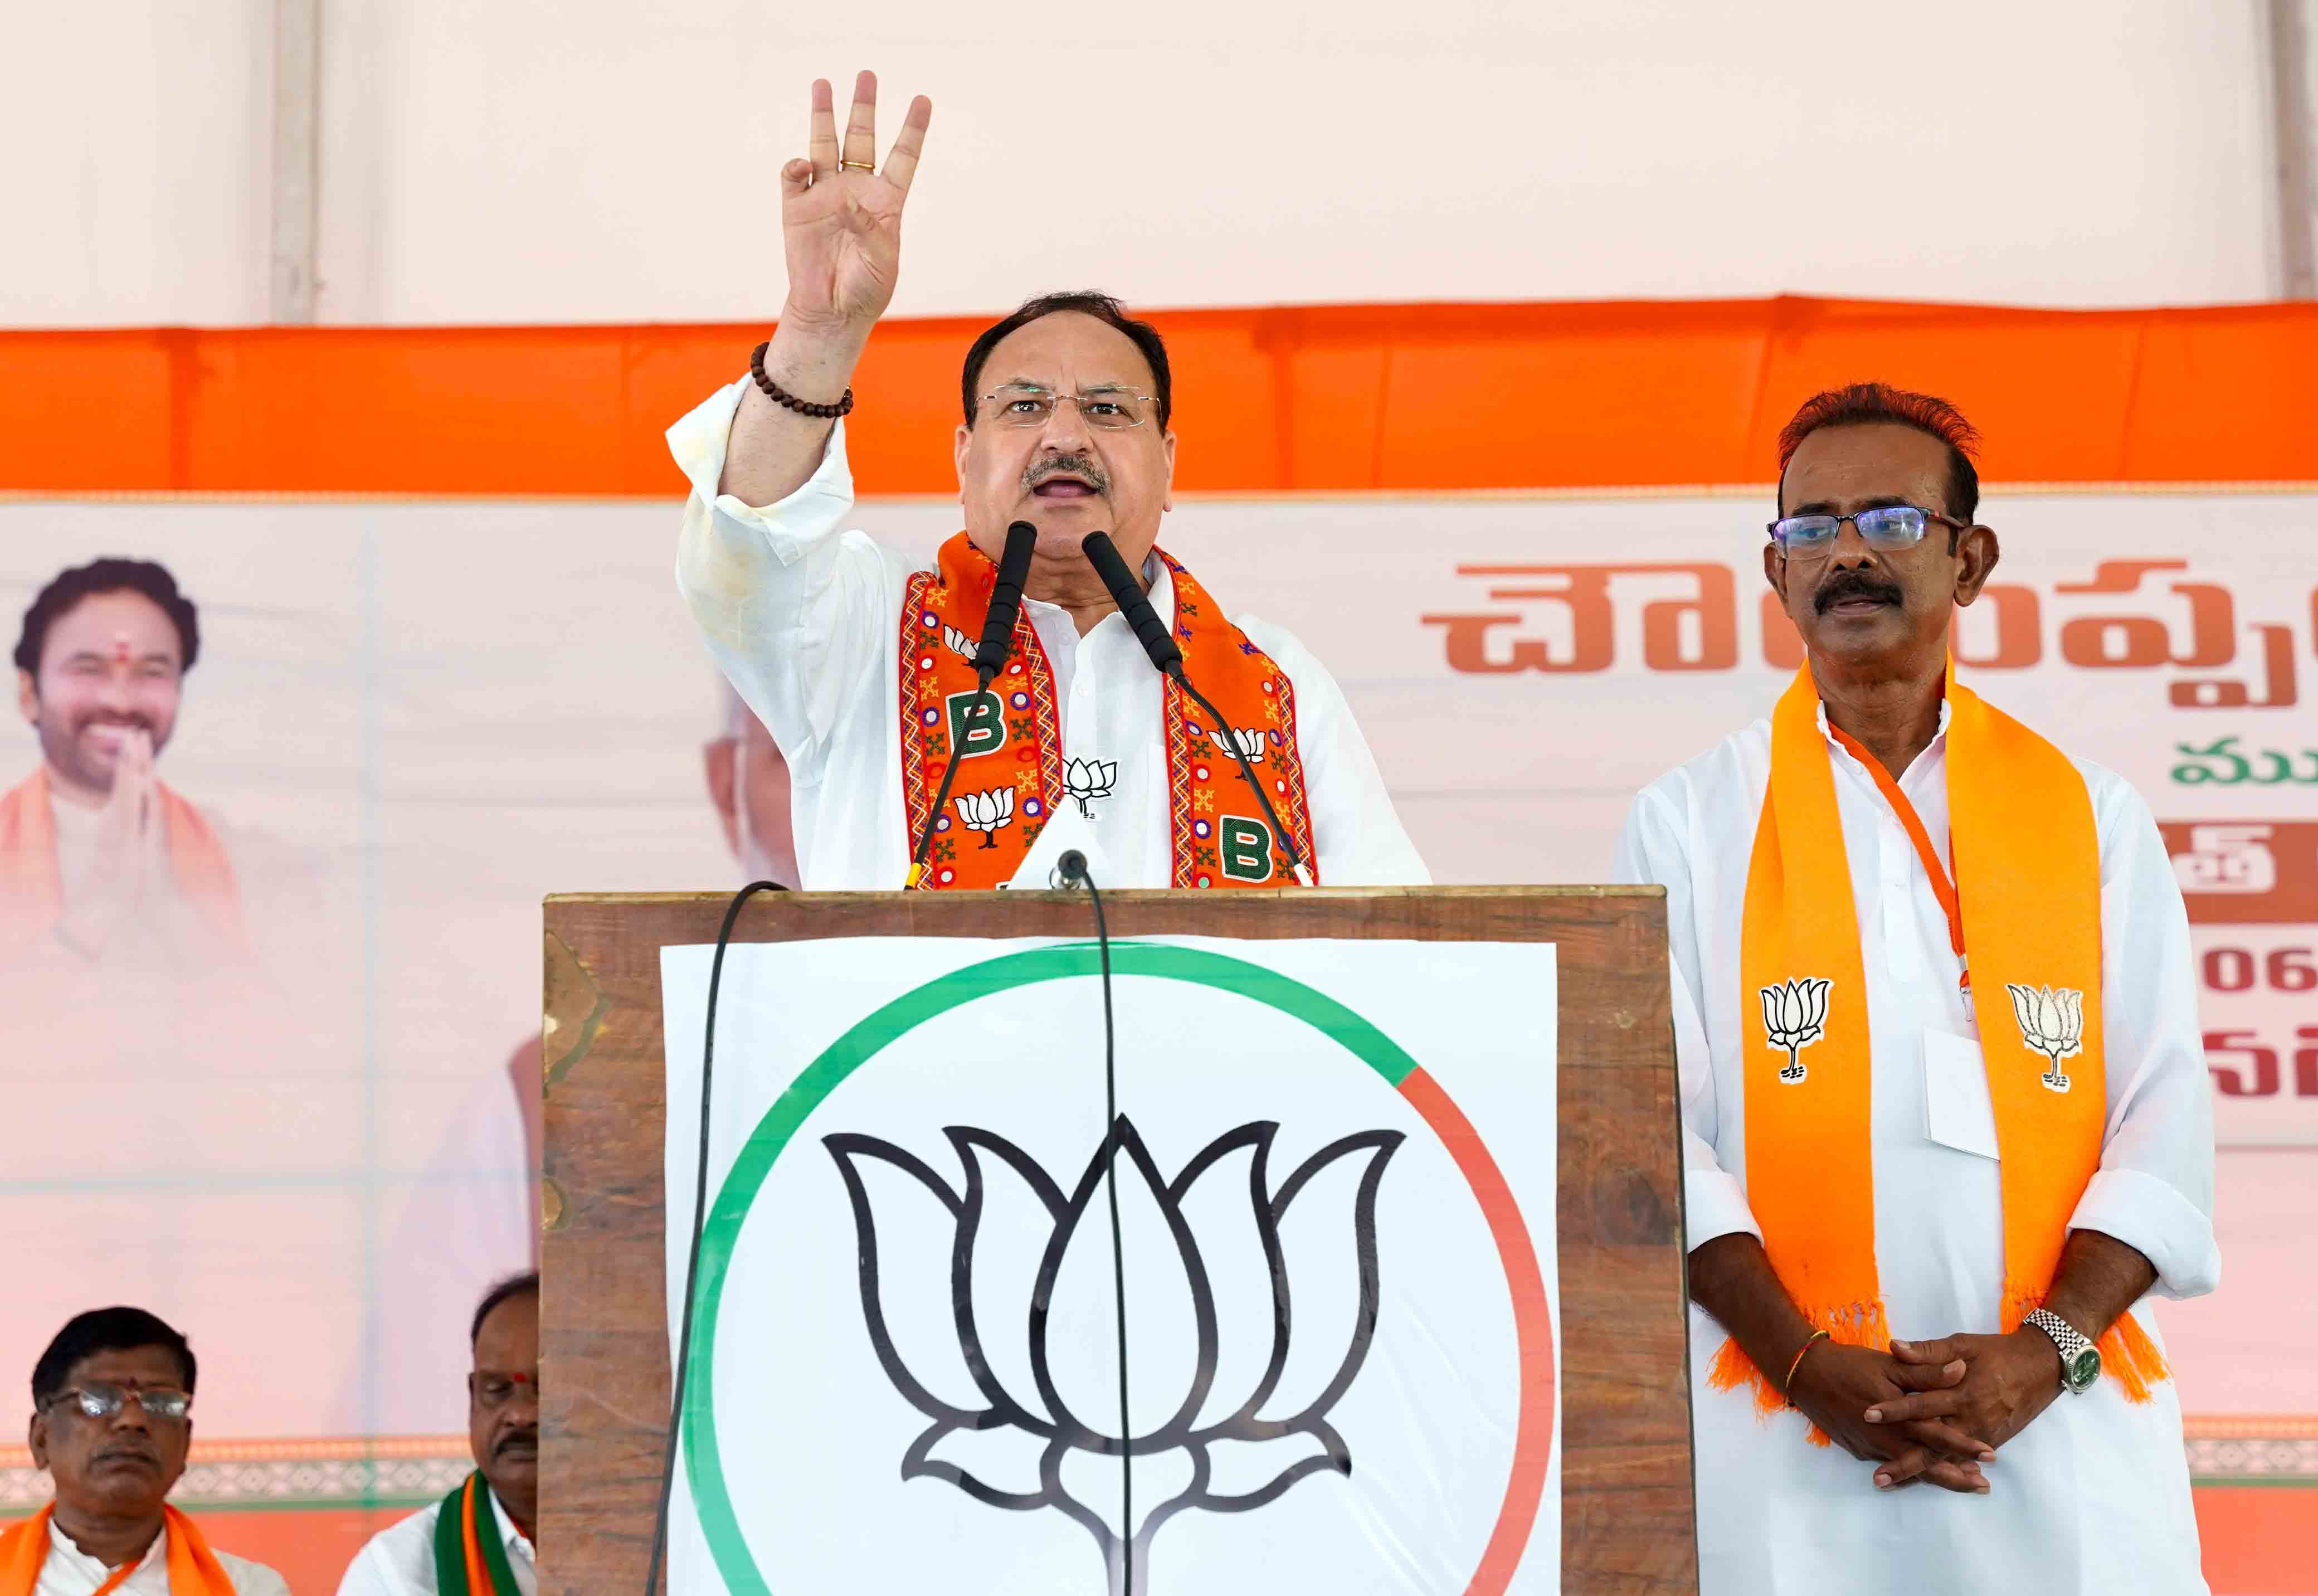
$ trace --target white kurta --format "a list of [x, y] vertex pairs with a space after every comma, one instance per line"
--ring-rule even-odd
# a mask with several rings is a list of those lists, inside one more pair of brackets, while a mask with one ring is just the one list
[[[1805, 1442], [1806, 1420], [1791, 1409], [1760, 1420], [1750, 1391], [1714, 1392], [1705, 1377], [1724, 1331], [1694, 1304], [1690, 1331], [1703, 1596], [1816, 1596], [1838, 1591], [1971, 1596], [2004, 1589], [2050, 1596], [2174, 1596], [2203, 1591], [2176, 1385], [2167, 1381], [2148, 1404], [2129, 1404], [2112, 1378], [2080, 1397], [2062, 1393], [1986, 1467], [1990, 1495], [1964, 1496], [1920, 1483], [1878, 1492], [1868, 1463]], [[2000, 1193], [1989, 1098], [1974, 1045], [1963, 1069], [1931, 1034], [1977, 1037], [1964, 1014], [1945, 918], [1911, 843], [1867, 770], [1828, 738], [1868, 985], [1877, 1266], [1893, 1336], [1909, 1340], [1997, 1330], [2003, 1267]], [[2211, 1223], [2214, 1137], [2185, 910], [2162, 843], [2143, 800], [2116, 774], [2080, 761], [2097, 822], [2101, 877], [2107, 1120], [2102, 1160], [2071, 1222], [2134, 1245], [2156, 1267], [2156, 1294], [2182, 1298], [2213, 1290], [2220, 1267]], [[1741, 1027], [1739, 956], [1747, 877], [1770, 768], [1770, 724], [1760, 720], [1640, 794], [1617, 851], [1617, 879], [1667, 887], [1685, 1154], [1686, 1247], [1738, 1231], [1761, 1234], [1747, 1209], [1743, 1069], [1776, 1068], [1772, 1052], [1747, 1056]], [[1900, 780], [1945, 863], [1948, 830], [1944, 731]], [[2014, 1023], [2001, 992], [1979, 999], [1982, 1024]], [[2132, 1312], [2156, 1336], [2146, 1299]]]
[[[774, 737], [791, 771], [795, 849], [805, 889], [894, 889], [903, 885], [909, 863], [899, 736], [899, 623], [907, 580], [921, 568], [846, 526], [855, 503], [840, 423], [813, 476], [782, 501], [762, 509], [718, 493], [732, 419], [748, 380], [715, 393], [668, 433], [671, 452], [693, 485], [678, 544], [678, 582], [719, 664]], [[1118, 762], [1114, 795], [1095, 801], [1091, 823], [1068, 800], [1059, 806], [1015, 881], [1047, 888], [1052, 857], [1069, 846], [1086, 851], [1099, 887], [1162, 888], [1171, 884], [1172, 861], [1160, 677], [1121, 617], [1111, 613], [1081, 636], [1068, 611], [1029, 599], [1023, 606], [1053, 668], [1065, 758]], [[1430, 879], [1398, 821], [1372, 756], [1334, 680], [1289, 632], [1244, 614], [1230, 619], [1288, 675], [1292, 686], [1321, 885], [1425, 884]], [[1155, 559], [1146, 564], [1155, 613], [1172, 627], [1172, 578]]]
[[[433, 1542], [444, 1503], [438, 1501], [371, 1537], [349, 1566], [338, 1588], [337, 1596], [436, 1596], [438, 1589]], [[494, 1522], [521, 1596], [535, 1596], [538, 1584], [535, 1547], [508, 1517], [494, 1495], [490, 1499]]]
[[[85, 1554], [52, 1521], [49, 1528], [50, 1549], [34, 1587], [33, 1596], [90, 1596], [112, 1576], [112, 1571], [100, 1561]], [[290, 1596], [288, 1584], [275, 1570], [211, 1547], [217, 1560], [233, 1583], [237, 1596]], [[166, 1527], [134, 1570], [115, 1590], [121, 1596], [171, 1596], [166, 1560], [168, 1537]]]

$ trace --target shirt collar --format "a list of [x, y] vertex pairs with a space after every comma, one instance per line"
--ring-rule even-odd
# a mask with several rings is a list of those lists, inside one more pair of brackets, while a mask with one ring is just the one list
[[528, 1562], [535, 1562], [535, 1549], [531, 1542], [516, 1525], [499, 1501], [496, 1492], [487, 1491], [485, 1494], [490, 1501], [495, 1522], [502, 1545], [511, 1551], [518, 1554]]
[[[1940, 706], [1937, 727], [1935, 737], [1927, 748], [1943, 747], [1945, 735], [1950, 725], [1952, 705], [1944, 697]], [[1828, 721], [1824, 702], [1820, 701], [1817, 707], [1817, 723], [1824, 739], [1831, 745], [1839, 747]]]
[[[49, 1527], [52, 1551], [89, 1568], [111, 1572], [96, 1558], [84, 1552], [57, 1524], [52, 1516]], [[168, 1531], [166, 1522], [136, 1567], [136, 1572], [140, 1572], [166, 1559]]]

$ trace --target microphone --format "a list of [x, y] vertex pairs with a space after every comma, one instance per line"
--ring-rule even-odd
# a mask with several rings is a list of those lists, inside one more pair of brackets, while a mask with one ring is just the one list
[[1173, 681], [1215, 722], [1237, 761], [1244, 779], [1257, 798], [1271, 828], [1272, 834], [1299, 883], [1310, 887], [1314, 883], [1286, 828], [1282, 825], [1268, 792], [1256, 777], [1250, 759], [1225, 717], [1194, 687], [1186, 675], [1181, 651], [1107, 534], [1099, 530], [1087, 534], [1082, 543], [1083, 551], [1157, 671]]
[[973, 663], [984, 688], [1003, 666], [1011, 652], [1012, 634], [1020, 608], [1024, 582], [1036, 542], [1037, 527], [1026, 519], [1010, 524], [983, 630]]
[[[1026, 519], [1010, 524], [985, 618], [985, 624], [972, 663], [977, 677], [977, 690], [961, 730], [961, 740], [989, 710], [988, 684], [1003, 667], [1011, 650], [1013, 631], [1020, 613], [1023, 586], [1036, 542], [1037, 527]], [[961, 759], [959, 748], [953, 748], [934, 802], [929, 811], [913, 852], [904, 888], [914, 888], [925, 879], [927, 856], [936, 826], [948, 800]]]

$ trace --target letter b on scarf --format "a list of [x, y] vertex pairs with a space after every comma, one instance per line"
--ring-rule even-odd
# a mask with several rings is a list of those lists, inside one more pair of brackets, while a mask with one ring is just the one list
[[1259, 882], [1270, 880], [1274, 872], [1271, 835], [1267, 826], [1254, 820], [1228, 816], [1221, 817], [1217, 832], [1220, 864], [1225, 877], [1240, 881]]
[[996, 693], [968, 691], [951, 695], [946, 699], [951, 745], [961, 758], [995, 753], [1005, 745], [1007, 735], [1002, 703]]

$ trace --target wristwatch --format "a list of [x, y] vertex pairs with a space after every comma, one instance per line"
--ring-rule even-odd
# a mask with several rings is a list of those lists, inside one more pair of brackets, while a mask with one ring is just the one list
[[2062, 1357], [2062, 1383], [2071, 1394], [2080, 1394], [2090, 1389], [2098, 1380], [2102, 1366], [2101, 1355], [2095, 1345], [2062, 1317], [2041, 1307], [2026, 1315], [2023, 1323], [2037, 1327], [2055, 1343]]

